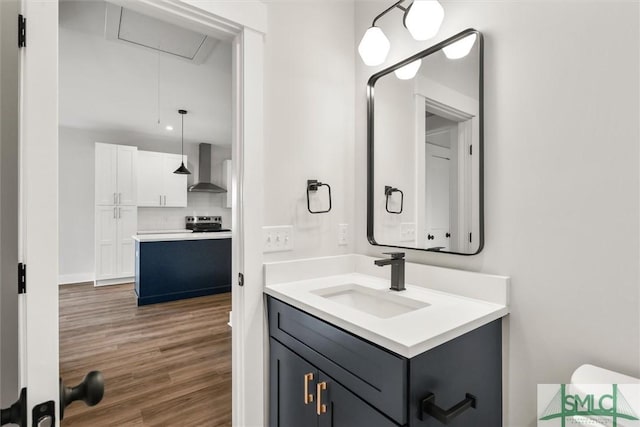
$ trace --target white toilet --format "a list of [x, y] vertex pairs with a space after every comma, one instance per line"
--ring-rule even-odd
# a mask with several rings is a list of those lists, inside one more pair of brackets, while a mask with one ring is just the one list
[[[630, 414], [640, 418], [640, 379], [628, 376], [621, 373], [609, 370], [592, 365], [586, 364], [577, 368], [572, 374], [570, 387], [572, 388], [573, 392], [577, 392], [583, 395], [592, 394], [600, 396], [612, 393], [612, 384], [617, 384], [619, 392], [624, 394], [620, 401], [623, 402], [624, 407], [620, 408], [615, 412]], [[579, 422], [571, 424], [578, 426], [603, 427], [609, 426], [612, 424], [601, 424], [591, 419], [587, 419], [582, 423]], [[631, 421], [624, 419], [618, 421], [618, 427], [639, 425], [640, 421]]]

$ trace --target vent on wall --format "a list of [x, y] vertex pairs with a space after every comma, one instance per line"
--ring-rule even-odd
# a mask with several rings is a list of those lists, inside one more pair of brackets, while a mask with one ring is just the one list
[[115, 5], [107, 3], [105, 18], [105, 38], [135, 45], [157, 51], [199, 64], [205, 61], [217, 44], [218, 40], [200, 33]]

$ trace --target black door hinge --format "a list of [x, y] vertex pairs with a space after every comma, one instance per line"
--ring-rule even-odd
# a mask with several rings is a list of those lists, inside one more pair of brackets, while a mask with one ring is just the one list
[[243, 273], [239, 273], [238, 278], [238, 285], [240, 286], [244, 286], [244, 277]]
[[473, 153], [472, 147], [474, 146], [470, 145], [469, 148], [469, 154], [472, 155]]
[[18, 17], [18, 47], [22, 48], [26, 46], [26, 19], [21, 13]]
[[472, 243], [472, 233], [469, 233], [469, 243]]
[[22, 294], [26, 293], [26, 264], [20, 263], [18, 265], [18, 294]]

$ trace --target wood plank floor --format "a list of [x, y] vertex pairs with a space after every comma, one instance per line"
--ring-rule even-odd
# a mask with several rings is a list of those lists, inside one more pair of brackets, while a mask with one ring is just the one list
[[81, 402], [75, 402], [66, 409], [62, 426], [106, 426], [231, 426], [231, 329], [227, 324], [231, 303], [231, 294], [227, 293], [166, 303], [137, 307], [132, 284], [94, 288], [92, 284], [60, 286], [60, 374], [67, 386], [76, 385], [90, 370], [101, 370], [105, 378], [105, 396], [99, 405], [89, 409]]

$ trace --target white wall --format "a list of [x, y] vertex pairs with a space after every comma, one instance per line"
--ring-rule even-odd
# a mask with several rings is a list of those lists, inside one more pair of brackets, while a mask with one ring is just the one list
[[[592, 363], [640, 377], [639, 232], [639, 138], [640, 15], [638, 2], [500, 1], [444, 2], [445, 22], [437, 39], [420, 43], [412, 41], [408, 33], [401, 28], [401, 13], [393, 12], [379, 22], [393, 46], [385, 67], [467, 27], [474, 27], [485, 34], [485, 208], [486, 248], [477, 256], [469, 257], [408, 251], [407, 260], [411, 261], [511, 276], [511, 314], [505, 323], [505, 427], [536, 426], [536, 384], [568, 382], [571, 372], [582, 363]], [[356, 60], [356, 184], [357, 252], [378, 256], [384, 249], [368, 246], [365, 234], [366, 136], [365, 81], [376, 69], [364, 66]], [[389, 2], [358, 2], [356, 6], [356, 44], [377, 13]]]
[[[353, 213], [354, 63], [354, 4], [349, 1], [316, 1], [306, 2], [276, 1], [267, 3], [269, 24], [265, 47], [265, 102], [264, 225], [293, 225], [295, 229], [295, 251], [267, 254], [265, 261], [347, 253], [353, 251], [353, 245], [338, 246], [338, 223], [348, 223], [352, 237], [354, 232]], [[314, 215], [307, 212], [306, 199], [306, 179], [317, 179], [332, 185], [333, 207], [331, 213]]]
[[[59, 127], [59, 155], [60, 177], [59, 200], [60, 212], [59, 237], [60, 259], [59, 266], [61, 283], [69, 283], [92, 280], [95, 271], [94, 252], [94, 177], [95, 173], [94, 160], [94, 142], [101, 142], [136, 146], [141, 150], [175, 153], [180, 153], [180, 144], [174, 139], [163, 140], [138, 134], [93, 131], [64, 127]], [[226, 201], [224, 194], [188, 193], [188, 206], [184, 208], [138, 208], [138, 230], [167, 230], [184, 228], [184, 217], [188, 215], [221, 215], [224, 227], [230, 227], [231, 219], [231, 210], [223, 207]], [[221, 146], [213, 145], [212, 150], [212, 181], [222, 186], [222, 161], [231, 158], [231, 149], [229, 145]], [[188, 185], [197, 182], [198, 170], [198, 145], [194, 143], [185, 143], [185, 153], [188, 158], [188, 167], [192, 174], [188, 178]]]

